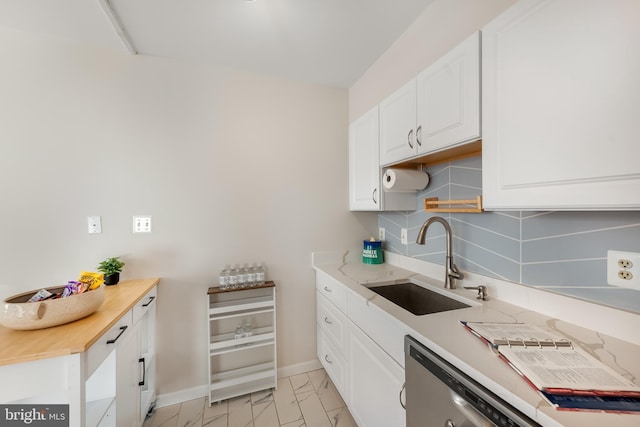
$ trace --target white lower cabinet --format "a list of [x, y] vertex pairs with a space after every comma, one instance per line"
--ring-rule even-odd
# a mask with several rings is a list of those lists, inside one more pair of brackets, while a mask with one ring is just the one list
[[404, 382], [404, 369], [396, 359], [402, 360], [404, 329], [390, 318], [382, 310], [368, 304], [364, 298], [350, 291], [346, 286], [321, 272], [317, 272], [316, 280], [317, 298], [316, 312], [317, 334], [317, 355], [321, 363], [343, 398], [359, 427], [402, 427], [406, 425], [404, 409], [400, 401], [400, 395]]
[[157, 288], [153, 288], [133, 307], [129, 314], [132, 325], [131, 330], [119, 337], [115, 355], [115, 375], [116, 403], [115, 419], [117, 427], [138, 427], [142, 425], [155, 398], [155, 387], [149, 385], [155, 384], [155, 321]]
[[140, 394], [138, 390], [139, 373], [137, 356], [137, 352], [138, 331], [134, 329], [131, 333], [126, 335], [118, 347], [116, 353], [116, 425], [124, 427], [131, 427], [139, 425], [138, 409]]
[[404, 381], [404, 370], [374, 342], [356, 326], [350, 323], [349, 358], [347, 365], [347, 374], [350, 385], [348, 399], [350, 412], [359, 426], [364, 427], [401, 427], [406, 425], [405, 412], [400, 402], [400, 395]]

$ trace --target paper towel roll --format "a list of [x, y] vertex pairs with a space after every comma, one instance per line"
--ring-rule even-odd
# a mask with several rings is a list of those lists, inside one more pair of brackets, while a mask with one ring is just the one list
[[387, 169], [384, 174], [383, 179], [383, 186], [385, 191], [392, 192], [411, 192], [423, 189], [429, 184], [429, 177], [427, 173], [421, 170], [399, 169]]

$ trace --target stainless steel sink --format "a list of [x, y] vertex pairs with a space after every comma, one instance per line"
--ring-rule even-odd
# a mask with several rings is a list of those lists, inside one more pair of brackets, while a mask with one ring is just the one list
[[411, 282], [406, 283], [366, 286], [371, 290], [381, 296], [415, 315], [424, 315], [453, 310], [470, 307], [470, 305], [428, 289]]

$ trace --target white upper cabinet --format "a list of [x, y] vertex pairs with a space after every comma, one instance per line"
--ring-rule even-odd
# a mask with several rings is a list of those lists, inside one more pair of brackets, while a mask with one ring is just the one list
[[397, 192], [387, 193], [382, 190], [382, 176], [379, 159], [379, 130], [378, 107], [376, 107], [352, 123], [349, 128], [349, 187], [350, 211], [412, 210], [416, 210], [416, 200], [415, 193], [405, 193]]
[[462, 144], [480, 139], [480, 33], [475, 33], [446, 54], [380, 103], [380, 165], [388, 165]]
[[378, 108], [376, 107], [349, 125], [349, 180], [350, 210], [380, 210], [381, 175], [379, 164], [378, 123]]
[[635, 210], [640, 208], [640, 145], [637, 141], [640, 130], [640, 1], [634, 0], [590, 1], [578, 0], [521, 0], [482, 30], [483, 148], [483, 196], [485, 208], [500, 209], [600, 210]]
[[461, 143], [474, 141], [480, 138], [480, 33], [478, 31], [417, 76], [417, 125], [418, 154], [434, 152]]
[[379, 104], [380, 118], [380, 165], [386, 165], [412, 157], [417, 154], [416, 127], [416, 79], [412, 80], [397, 90]]

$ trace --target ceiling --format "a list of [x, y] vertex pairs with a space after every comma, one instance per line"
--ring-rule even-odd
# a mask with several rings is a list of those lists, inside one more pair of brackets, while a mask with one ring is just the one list
[[349, 88], [393, 43], [433, 0], [134, 0], [0, 0], [0, 26], [58, 37], [130, 54], [115, 30], [102, 5], [113, 11], [136, 53], [206, 63], [318, 84]]

